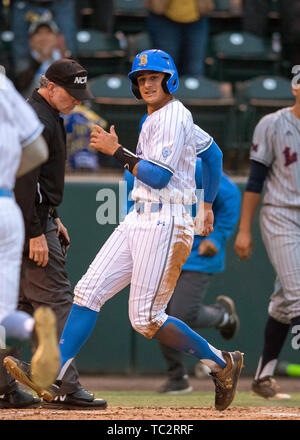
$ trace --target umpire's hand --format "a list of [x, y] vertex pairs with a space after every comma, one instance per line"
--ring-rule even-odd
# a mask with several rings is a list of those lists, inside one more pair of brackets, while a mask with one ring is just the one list
[[29, 258], [33, 260], [38, 266], [44, 267], [47, 265], [48, 261], [48, 254], [49, 252], [47, 243], [46, 238], [44, 234], [34, 238], [31, 238], [29, 242]]

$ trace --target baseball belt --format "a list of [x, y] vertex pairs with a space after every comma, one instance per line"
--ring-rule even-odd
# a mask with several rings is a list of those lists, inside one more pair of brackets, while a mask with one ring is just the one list
[[[144, 202], [136, 202], [135, 205], [135, 209], [137, 212], [137, 213], [141, 214], [145, 212], [145, 206]], [[154, 213], [155, 212], [159, 212], [162, 208], [162, 204], [161, 202], [159, 203], [151, 203], [150, 212]]]
[[0, 188], [0, 197], [6, 197], [13, 198], [14, 196], [13, 191], [5, 188]]

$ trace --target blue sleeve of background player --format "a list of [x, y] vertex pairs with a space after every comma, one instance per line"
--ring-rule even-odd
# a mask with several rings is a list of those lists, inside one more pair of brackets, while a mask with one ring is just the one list
[[[222, 172], [220, 184], [217, 195], [215, 199], [212, 207], [214, 214], [214, 231], [206, 238], [214, 243], [219, 252], [221, 247], [225, 245], [226, 240], [229, 238], [233, 231], [239, 218], [240, 213], [241, 197], [239, 189], [236, 184], [229, 179], [226, 174]], [[202, 172], [202, 168], [203, 164], [201, 159], [197, 158], [195, 178], [197, 189], [202, 189], [202, 181], [203, 177]]]
[[241, 199], [240, 191], [236, 184], [233, 182], [223, 173], [222, 175], [220, 187], [213, 206], [214, 216], [214, 231], [206, 238], [214, 243], [218, 250], [222, 247], [229, 238], [233, 232], [239, 218], [240, 213]]
[[206, 150], [202, 152], [198, 155], [202, 160], [203, 185], [204, 193], [204, 202], [209, 203], [213, 203], [218, 191], [220, 184], [222, 174], [223, 156], [222, 152], [216, 143], [213, 141], [210, 147]]

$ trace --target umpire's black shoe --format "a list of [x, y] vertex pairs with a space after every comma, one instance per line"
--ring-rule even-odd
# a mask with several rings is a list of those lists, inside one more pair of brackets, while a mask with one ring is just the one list
[[52, 400], [53, 398], [52, 394], [47, 389], [43, 389], [34, 382], [31, 376], [31, 366], [27, 363], [16, 358], [12, 356], [8, 356], [4, 358], [3, 363], [8, 373], [18, 381], [23, 384], [34, 390], [38, 395], [38, 396], [48, 400]]
[[0, 409], [10, 409], [17, 408], [15, 409], [26, 408], [35, 408], [40, 406], [41, 400], [24, 391], [20, 389], [13, 390], [14, 391], [0, 395]]
[[62, 395], [55, 395], [55, 385], [51, 385], [51, 391], [53, 394], [53, 399], [51, 402], [44, 400], [43, 405], [44, 408], [52, 409], [73, 410], [78, 409], [85, 410], [101, 410], [106, 409], [107, 403], [104, 399], [94, 398], [94, 395], [90, 393], [82, 388], [75, 392], [70, 394]]
[[223, 308], [228, 315], [228, 318], [223, 325], [222, 323], [218, 328], [221, 334], [224, 339], [229, 340], [233, 338], [239, 330], [240, 326], [240, 322], [237, 313], [236, 315], [235, 305], [233, 300], [227, 296], [223, 295], [217, 297], [216, 304]]
[[82, 388], [74, 393], [65, 395], [63, 396], [59, 395], [59, 387], [54, 384], [47, 389], [43, 389], [36, 384], [31, 377], [30, 364], [29, 364], [11, 356], [8, 356], [4, 359], [3, 364], [8, 372], [10, 374], [18, 381], [34, 390], [38, 395], [38, 396], [43, 398], [43, 407], [61, 409], [105, 409], [107, 406], [107, 402], [102, 399], [95, 399], [93, 394], [91, 394]]
[[215, 384], [215, 408], [220, 411], [225, 410], [232, 402], [234, 398], [236, 391], [238, 381], [243, 365], [243, 354], [238, 351], [230, 352], [222, 351], [222, 354], [227, 364], [222, 370], [216, 373], [210, 373]]

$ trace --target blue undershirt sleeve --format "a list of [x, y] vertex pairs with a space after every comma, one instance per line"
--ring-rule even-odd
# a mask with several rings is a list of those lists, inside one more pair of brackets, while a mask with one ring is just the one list
[[222, 174], [223, 156], [222, 152], [216, 143], [213, 141], [210, 147], [206, 150], [202, 152], [198, 155], [202, 160], [203, 185], [204, 195], [204, 202], [209, 203], [213, 203], [218, 191], [220, 185], [221, 179]]
[[150, 162], [146, 160], [140, 160], [137, 167], [137, 179], [138, 179], [147, 185], [155, 189], [161, 189], [167, 186], [173, 174], [168, 170]]

